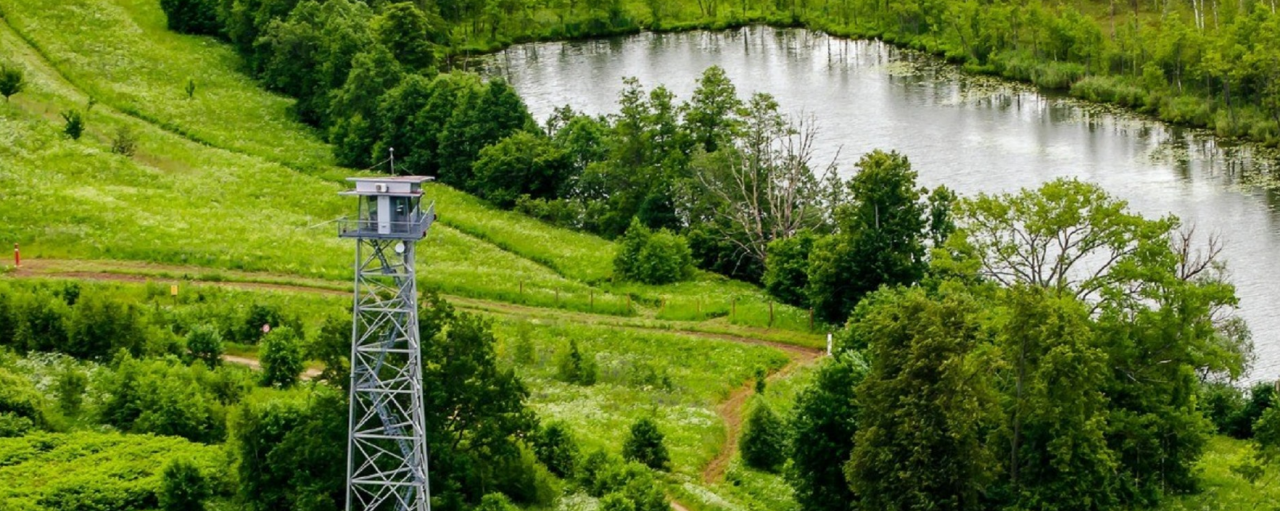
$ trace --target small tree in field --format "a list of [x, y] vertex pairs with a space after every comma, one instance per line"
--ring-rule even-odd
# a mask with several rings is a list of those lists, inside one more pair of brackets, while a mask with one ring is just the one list
[[746, 429], [741, 442], [741, 450], [743, 461], [751, 467], [772, 472], [777, 470], [785, 461], [785, 452], [786, 432], [782, 421], [765, 403], [761, 403], [752, 410], [748, 419]]
[[558, 365], [559, 378], [566, 382], [586, 386], [592, 385], [596, 382], [598, 371], [596, 363], [593, 355], [581, 351], [576, 341], [571, 339], [568, 350], [561, 358]]
[[158, 497], [160, 508], [166, 511], [204, 511], [204, 501], [212, 495], [212, 490], [209, 483], [196, 466], [188, 460], [176, 459], [164, 467], [161, 478], [161, 488]]
[[77, 140], [82, 136], [84, 129], [84, 122], [82, 114], [77, 110], [69, 110], [61, 114], [65, 122], [64, 133], [73, 140]]
[[623, 447], [623, 453], [625, 460], [638, 462], [654, 469], [664, 470], [668, 468], [670, 463], [669, 455], [664, 443], [664, 436], [658, 429], [657, 424], [650, 418], [646, 417], [640, 419], [633, 424]]
[[621, 241], [621, 246], [614, 260], [614, 274], [622, 279], [649, 284], [660, 285], [684, 280], [692, 274], [694, 269], [691, 251], [686, 240], [663, 229], [655, 233], [634, 218], [632, 223]]
[[297, 383], [298, 379], [304, 368], [303, 354], [298, 337], [292, 328], [286, 327], [281, 327], [270, 332], [263, 340], [261, 360], [262, 372], [261, 384], [265, 386], [276, 386], [287, 389]]
[[24, 75], [21, 69], [5, 65], [0, 67], [0, 94], [5, 97], [7, 103], [10, 97], [20, 92], [24, 89], [25, 85]]
[[216, 328], [206, 325], [201, 325], [194, 328], [188, 334], [186, 338], [188, 349], [194, 359], [201, 361], [211, 368], [215, 367], [220, 364], [224, 350], [222, 337]]

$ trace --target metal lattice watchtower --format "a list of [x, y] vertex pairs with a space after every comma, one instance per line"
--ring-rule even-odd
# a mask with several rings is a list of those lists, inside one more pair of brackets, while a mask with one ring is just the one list
[[356, 189], [340, 193], [360, 200], [357, 217], [340, 221], [339, 237], [356, 239], [353, 315], [346, 506], [347, 511], [429, 511], [428, 462], [424, 419], [422, 367], [418, 321], [415, 263], [415, 243], [423, 238], [435, 218], [433, 205], [422, 208], [424, 177], [385, 177], [381, 178], [351, 178]]

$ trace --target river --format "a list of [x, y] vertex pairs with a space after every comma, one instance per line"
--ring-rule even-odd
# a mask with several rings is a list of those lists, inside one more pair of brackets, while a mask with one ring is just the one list
[[568, 104], [589, 114], [614, 113], [623, 77], [635, 77], [647, 88], [664, 85], [682, 100], [689, 98], [701, 73], [710, 65], [722, 66], [742, 96], [761, 91], [774, 95], [786, 113], [814, 116], [820, 129], [816, 162], [836, 161], [846, 176], [862, 154], [876, 148], [897, 150], [909, 156], [923, 186], [945, 185], [963, 194], [1007, 192], [1069, 175], [1100, 184], [1146, 216], [1176, 215], [1202, 233], [1217, 233], [1226, 242], [1224, 253], [1241, 301], [1239, 312], [1252, 329], [1257, 359], [1249, 379], [1272, 379], [1280, 375], [1280, 188], [1274, 175], [1280, 163], [1273, 154], [1246, 146], [1221, 144], [1203, 132], [1173, 127], [1138, 116], [1060, 96], [1042, 94], [1026, 86], [983, 77], [967, 76], [933, 58], [873, 41], [850, 41], [810, 31], [755, 27], [732, 31], [646, 34], [602, 40], [518, 45], [483, 61], [485, 74], [505, 76], [518, 90], [537, 119], [545, 120], [555, 107]]

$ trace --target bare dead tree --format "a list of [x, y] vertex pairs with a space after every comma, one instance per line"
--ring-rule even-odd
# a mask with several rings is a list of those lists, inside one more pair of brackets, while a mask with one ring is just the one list
[[[788, 119], [777, 113], [777, 104], [769, 95], [757, 94], [743, 113], [743, 131], [735, 137], [733, 145], [700, 159], [695, 165], [695, 174], [703, 192], [716, 200], [715, 215], [733, 228], [724, 238], [750, 257], [762, 263], [766, 257], [768, 244], [774, 240], [789, 237], [821, 220], [824, 200], [824, 188], [829, 180], [818, 180], [811, 166], [818, 129], [813, 115], [803, 115]], [[828, 169], [834, 168], [834, 159]]]

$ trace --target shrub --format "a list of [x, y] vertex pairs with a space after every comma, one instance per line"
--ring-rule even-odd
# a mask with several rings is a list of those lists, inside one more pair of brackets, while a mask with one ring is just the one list
[[553, 422], [544, 426], [533, 438], [533, 447], [538, 460], [542, 463], [554, 474], [563, 478], [568, 478], [574, 475], [578, 460], [579, 452], [578, 445], [568, 431], [566, 426], [560, 422]]
[[623, 457], [629, 461], [635, 461], [654, 469], [664, 470], [669, 467], [670, 461], [668, 453], [664, 443], [664, 436], [659, 430], [656, 423], [650, 418], [646, 417], [640, 419], [631, 426], [630, 432], [624, 443], [623, 450]]
[[57, 392], [59, 406], [63, 413], [73, 415], [78, 413], [83, 402], [83, 396], [88, 386], [88, 378], [84, 373], [72, 366], [68, 366], [61, 370], [56, 377], [55, 385]]
[[633, 218], [631, 226], [623, 237], [619, 251], [614, 260], [614, 269], [617, 276], [623, 279], [649, 284], [658, 285], [675, 282], [686, 279], [692, 275], [693, 268], [692, 255], [686, 240], [665, 230], [655, 233]]
[[118, 129], [115, 136], [112, 140], [111, 152], [122, 155], [127, 157], [131, 157], [135, 154], [137, 145], [137, 139], [132, 129], [126, 126]]
[[45, 405], [42, 395], [29, 381], [0, 367], [0, 438], [11, 436], [22, 436], [29, 430], [46, 426], [48, 422], [45, 413]]
[[10, 97], [22, 91], [25, 87], [25, 81], [23, 72], [20, 68], [4, 65], [0, 67], [0, 94], [5, 97], [7, 103]]
[[59, 350], [76, 358], [105, 360], [121, 349], [136, 356], [141, 354], [147, 342], [147, 330], [140, 310], [136, 305], [121, 301], [105, 290], [94, 290], [78, 295], [67, 323], [67, 344]]
[[560, 359], [558, 366], [558, 375], [560, 379], [566, 382], [586, 386], [592, 385], [597, 381], [598, 368], [593, 355], [581, 352], [576, 341], [571, 339], [567, 350]]
[[84, 120], [81, 113], [77, 110], [68, 110], [61, 114], [65, 122], [63, 133], [73, 140], [77, 140], [82, 136], [84, 129]]
[[186, 338], [187, 348], [194, 359], [204, 362], [209, 368], [215, 368], [220, 364], [224, 349], [222, 337], [216, 328], [208, 325], [201, 325], [191, 329]]
[[161, 486], [157, 496], [162, 510], [167, 511], [204, 511], [204, 501], [213, 495], [210, 485], [197, 466], [189, 460], [183, 459], [173, 459], [165, 467], [161, 475]]
[[482, 497], [479, 505], [473, 509], [476, 511], [519, 511], [519, 508], [512, 504], [506, 496], [500, 493], [489, 493]]
[[263, 340], [261, 357], [262, 375], [260, 382], [262, 386], [275, 386], [287, 389], [297, 383], [298, 379], [304, 368], [304, 363], [302, 349], [297, 335], [293, 329], [288, 327], [282, 327], [271, 331]]
[[1229, 434], [1232, 430], [1235, 419], [1244, 407], [1245, 403], [1243, 392], [1235, 386], [1225, 382], [1207, 382], [1201, 385], [1200, 397], [1201, 409], [1220, 434]]
[[247, 316], [233, 339], [240, 343], [256, 344], [269, 332], [263, 331], [286, 326], [292, 326], [291, 322], [287, 322], [283, 314], [274, 306], [259, 303], [255, 303], [250, 306]]
[[217, 15], [217, 0], [160, 0], [160, 6], [166, 15], [169, 29], [177, 32], [189, 34], [216, 35], [220, 30]]
[[634, 502], [623, 494], [618, 492], [606, 494], [600, 501], [599, 511], [636, 511], [636, 507]]
[[1230, 419], [1227, 434], [1236, 438], [1244, 439], [1253, 437], [1253, 426], [1267, 409], [1273, 408], [1276, 392], [1272, 382], [1261, 382], [1254, 385], [1250, 390], [1248, 399], [1238, 411]]
[[805, 307], [808, 303], [806, 292], [808, 281], [809, 254], [814, 244], [815, 236], [807, 231], [803, 231], [792, 237], [775, 240], [769, 244], [767, 257], [765, 262], [764, 285], [767, 292], [782, 302], [799, 307]]
[[786, 433], [782, 420], [762, 401], [749, 415], [745, 431], [741, 441], [741, 452], [743, 460], [747, 465], [757, 469], [774, 472], [785, 462], [785, 453]]
[[53, 351], [65, 348], [68, 336], [67, 329], [68, 318], [72, 315], [71, 309], [62, 299], [44, 292], [20, 296], [15, 300], [13, 306], [15, 321], [13, 343], [19, 350], [38, 351]]
[[[102, 387], [105, 394], [104, 402], [98, 409], [101, 421], [126, 432], [178, 436], [197, 442], [216, 443], [224, 440], [226, 432], [226, 409], [212, 382], [216, 377], [201, 366], [185, 366], [175, 358], [159, 359], [135, 359], [126, 355], [115, 362], [116, 370], [106, 377]], [[224, 367], [217, 372], [229, 370]]]

